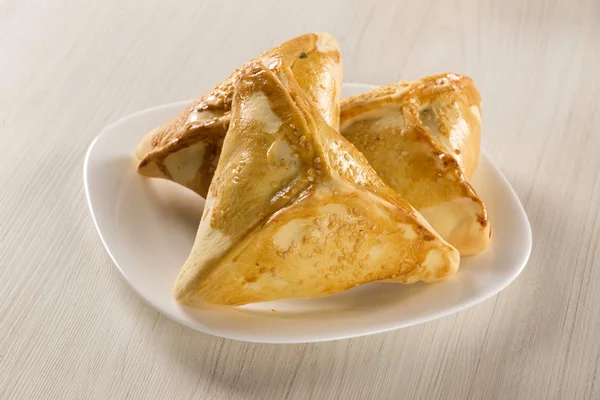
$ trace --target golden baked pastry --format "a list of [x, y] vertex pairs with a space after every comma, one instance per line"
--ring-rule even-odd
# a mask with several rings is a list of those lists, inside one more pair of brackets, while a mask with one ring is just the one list
[[[232, 75], [192, 104], [172, 120], [152, 131], [146, 136], [137, 148], [138, 172], [144, 176], [169, 179], [187, 187], [205, 197], [217, 163], [223, 139], [227, 131], [230, 119], [233, 84], [241, 70], [236, 70]], [[278, 60], [290, 68], [300, 85], [322, 114], [328, 124], [339, 130], [339, 104], [342, 76], [342, 64], [338, 45], [333, 37], [325, 33], [309, 33], [291, 40], [261, 55], [254, 60], [268, 65]]]
[[341, 102], [341, 133], [360, 150], [381, 178], [422, 214], [439, 234], [463, 255], [477, 254], [489, 246], [491, 230], [485, 207], [468, 180], [477, 167], [480, 136], [480, 96], [470, 78], [453, 74], [442, 74], [411, 82], [404, 82], [383, 86]]
[[444, 241], [414, 209], [378, 177], [360, 152], [326, 123], [319, 110], [307, 97], [285, 64], [251, 62], [240, 70], [235, 81], [230, 125], [214, 177], [209, 189], [204, 211], [193, 248], [172, 289], [175, 299], [191, 306], [222, 305], [233, 306], [289, 298], [312, 298], [333, 294], [371, 281], [387, 281], [411, 283], [418, 281], [432, 282], [452, 276], [459, 267], [459, 252]]

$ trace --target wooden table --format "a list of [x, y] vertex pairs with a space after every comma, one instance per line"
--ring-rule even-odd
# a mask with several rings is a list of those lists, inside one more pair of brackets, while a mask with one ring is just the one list
[[[600, 4], [597, 0], [561, 1], [307, 1], [297, 2], [187, 1], [177, 6], [158, 0], [123, 2], [115, 0], [91, 1], [0, 1], [0, 355], [0, 399], [182, 399], [330, 399], [600, 399], [600, 71]], [[240, 64], [264, 50], [298, 34], [310, 31], [330, 31], [340, 42], [345, 61], [345, 81], [381, 84], [449, 71], [472, 75], [484, 98], [484, 147], [514, 186], [526, 209], [533, 227], [534, 247], [528, 266], [513, 285], [483, 304], [437, 321], [389, 333], [329, 343], [298, 345], [262, 345], [224, 340], [181, 327], [145, 304], [129, 287], [112, 264], [95, 231], [87, 208], [82, 183], [83, 157], [88, 145], [104, 126], [132, 112], [155, 105], [198, 96]]]

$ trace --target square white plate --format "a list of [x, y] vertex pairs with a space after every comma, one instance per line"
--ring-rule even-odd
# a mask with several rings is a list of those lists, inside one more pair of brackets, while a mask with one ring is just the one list
[[[531, 229], [522, 205], [510, 185], [485, 153], [481, 153], [479, 164], [472, 183], [487, 206], [493, 231], [491, 247], [478, 256], [462, 258], [459, 271], [456, 276], [442, 283], [408, 285], [384, 283], [367, 284], [336, 295], [317, 299], [289, 300], [249, 305], [237, 308], [195, 309], [180, 305], [171, 297], [171, 287], [192, 246], [205, 201], [191, 191], [165, 180], [143, 178], [136, 173], [134, 157], [135, 148], [148, 131], [168, 120], [192, 101], [183, 101], [138, 112], [109, 126], [90, 145], [84, 163], [84, 183], [89, 206], [99, 235], [114, 263], [135, 291], [151, 305], [168, 317], [193, 329], [222, 337], [246, 341], [276, 343], [313, 342], [339, 339], [383, 332], [429, 321], [470, 307], [498, 293], [514, 280], [525, 266], [532, 247]], [[350, 96], [372, 89], [371, 85], [343, 84], [343, 97]]]

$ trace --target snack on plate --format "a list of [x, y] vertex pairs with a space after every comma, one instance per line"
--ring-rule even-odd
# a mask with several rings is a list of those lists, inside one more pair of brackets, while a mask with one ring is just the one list
[[139, 174], [172, 180], [207, 198], [195, 243], [172, 288], [175, 299], [192, 307], [230, 306], [292, 298], [314, 298], [337, 293], [368, 282], [435, 282], [455, 275], [461, 257], [482, 252], [491, 244], [491, 228], [486, 209], [470, 182], [478, 163], [481, 125], [480, 94], [469, 77], [449, 73], [426, 77], [416, 81], [389, 84], [341, 101], [342, 64], [338, 43], [327, 33], [310, 33], [294, 38], [248, 62], [170, 121], [147, 134], [136, 150]]

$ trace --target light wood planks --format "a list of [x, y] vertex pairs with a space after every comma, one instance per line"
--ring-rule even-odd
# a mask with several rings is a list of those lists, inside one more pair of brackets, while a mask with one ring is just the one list
[[[600, 393], [600, 3], [594, 0], [560, 1], [354, 1], [252, 2], [182, 1], [178, 6], [162, 1], [43, 2], [39, 1], [0, 2], [0, 331], [0, 398], [5, 399], [153, 399], [331, 399], [437, 399], [599, 399]], [[482, 92], [484, 103], [484, 147], [505, 173], [526, 207], [534, 232], [534, 249], [525, 272], [509, 288], [481, 305], [441, 320], [385, 334], [330, 343], [299, 345], [259, 345], [230, 341], [194, 332], [161, 316], [133, 293], [112, 265], [97, 236], [85, 203], [81, 177], [83, 157], [88, 144], [107, 123], [146, 107], [197, 96], [244, 61], [290, 37], [313, 30], [330, 32], [339, 39], [344, 56], [346, 81], [381, 84], [450, 70], [471, 75]]]

